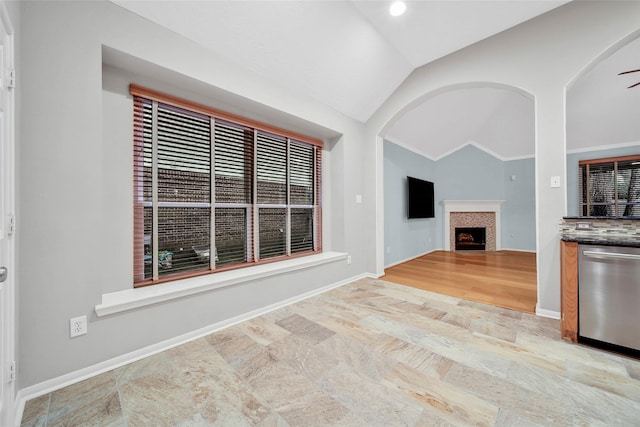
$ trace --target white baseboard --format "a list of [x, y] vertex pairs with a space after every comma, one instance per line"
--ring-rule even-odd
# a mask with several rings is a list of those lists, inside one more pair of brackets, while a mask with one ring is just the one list
[[523, 252], [528, 253], [536, 253], [536, 250], [530, 250], [518, 249], [504, 248], [504, 247], [500, 250], [505, 251]]
[[559, 320], [561, 317], [561, 313], [557, 311], [553, 311], [539, 308], [538, 304], [536, 304], [536, 315], [543, 317], [545, 317]]
[[391, 264], [385, 266], [384, 268], [390, 268], [397, 265], [407, 262], [420, 257], [431, 253], [437, 251], [444, 250], [436, 248], [420, 254], [419, 255], [415, 255], [403, 260], [395, 262]]
[[364, 273], [290, 298], [216, 323], [199, 329], [140, 349], [46, 381], [19, 390], [16, 396], [15, 407], [16, 420], [14, 425], [19, 426], [21, 421], [26, 401], [109, 371], [205, 336], [215, 332], [295, 303], [307, 299], [352, 282], [365, 278], [379, 278], [373, 273]]

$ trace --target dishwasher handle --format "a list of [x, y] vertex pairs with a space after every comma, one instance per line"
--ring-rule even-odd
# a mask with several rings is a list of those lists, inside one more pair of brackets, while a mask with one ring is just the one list
[[605, 259], [619, 259], [632, 260], [636, 260], [640, 261], [640, 254], [621, 253], [605, 252], [592, 251], [588, 250], [584, 250], [582, 255], [589, 257]]

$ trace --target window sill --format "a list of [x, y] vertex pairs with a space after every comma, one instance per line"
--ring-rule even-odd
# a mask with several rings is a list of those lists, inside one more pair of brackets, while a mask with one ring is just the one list
[[291, 259], [270, 264], [266, 264], [187, 279], [178, 281], [109, 293], [102, 295], [102, 303], [95, 306], [95, 311], [98, 317], [101, 317], [179, 298], [224, 287], [311, 267], [347, 259], [347, 254], [338, 252], [326, 252], [320, 254]]

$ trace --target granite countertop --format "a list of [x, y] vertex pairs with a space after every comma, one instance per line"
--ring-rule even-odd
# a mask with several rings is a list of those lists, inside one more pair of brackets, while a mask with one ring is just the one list
[[569, 242], [576, 242], [582, 244], [587, 244], [611, 246], [634, 247], [640, 247], [640, 238], [635, 237], [613, 236], [597, 236], [575, 235], [562, 235], [561, 240]]
[[640, 216], [626, 217], [622, 217], [600, 216], [566, 216], [562, 219], [578, 220], [587, 222], [591, 220], [640, 220]]

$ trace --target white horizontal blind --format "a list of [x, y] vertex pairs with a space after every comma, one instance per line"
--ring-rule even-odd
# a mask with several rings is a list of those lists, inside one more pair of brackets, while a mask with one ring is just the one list
[[258, 240], [259, 244], [259, 258], [263, 259], [286, 255], [287, 249], [287, 139], [279, 136], [258, 132], [256, 139], [257, 206], [259, 230]]
[[581, 161], [579, 167], [579, 191], [580, 197], [579, 201], [581, 214], [585, 216], [625, 217], [634, 216], [640, 216], [640, 156], [627, 156], [622, 158], [597, 159]]
[[590, 205], [590, 216], [614, 216], [614, 197], [615, 193], [614, 178], [614, 163], [606, 164], [590, 165], [589, 177], [588, 182]]
[[588, 179], [589, 164], [583, 166], [579, 166], [578, 171], [578, 197], [579, 215], [584, 216], [589, 216], [588, 208], [589, 204], [588, 193], [588, 189], [586, 183]]
[[210, 237], [211, 199], [210, 172], [210, 121], [208, 117], [164, 104], [158, 104], [158, 139], [157, 143], [158, 183], [158, 255], [151, 260], [159, 262], [159, 276], [189, 271], [207, 269], [209, 265], [207, 257], [199, 256], [195, 249], [209, 247]]
[[314, 147], [307, 144], [303, 144], [293, 141], [290, 144], [290, 186], [289, 184], [291, 213], [290, 212], [291, 230], [291, 253], [305, 252], [314, 249], [314, 201], [315, 164]]
[[253, 159], [253, 129], [216, 119], [215, 132], [215, 228], [216, 266], [225, 266], [253, 261], [253, 243], [251, 238], [252, 230], [252, 211], [251, 207], [252, 193]]
[[159, 101], [155, 93], [153, 99], [134, 95], [134, 283], [143, 285], [216, 270], [251, 265], [256, 262], [321, 250], [320, 239], [320, 146], [297, 140], [205, 114], [201, 107], [194, 111]]
[[133, 199], [134, 211], [134, 283], [139, 283], [151, 278], [151, 273], [146, 274], [144, 260], [146, 254], [145, 248], [151, 244], [151, 237], [146, 240], [146, 236], [152, 236], [151, 223], [146, 222], [144, 218], [151, 217], [152, 208], [144, 206], [152, 202], [152, 182], [151, 165], [145, 165], [145, 159], [150, 158], [152, 149], [152, 134], [151, 130], [152, 114], [151, 101], [138, 97], [134, 97], [134, 163], [133, 167], [134, 189]]
[[[211, 205], [210, 166], [210, 127], [208, 117], [154, 101], [136, 100], [136, 105], [141, 105], [143, 152], [141, 163], [142, 174], [137, 173], [136, 186], [143, 189], [142, 239], [138, 238], [136, 243], [143, 246], [135, 251], [138, 258], [142, 252], [142, 262], [136, 261], [139, 280], [155, 280], [167, 275], [208, 269], [207, 259], [196, 252], [195, 248], [208, 248], [210, 240]], [[136, 220], [141, 216], [138, 212]]]
[[263, 204], [282, 205], [286, 204], [287, 198], [287, 138], [271, 135], [261, 132], [257, 132], [257, 204]]
[[627, 161], [625, 162], [618, 162], [617, 167], [618, 197], [618, 216], [640, 216], [640, 161]]

